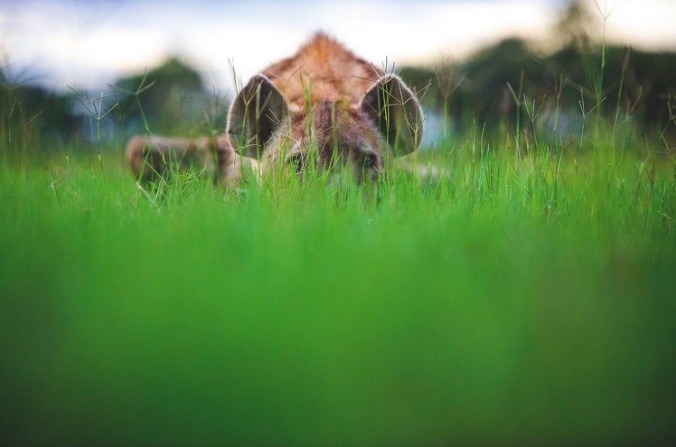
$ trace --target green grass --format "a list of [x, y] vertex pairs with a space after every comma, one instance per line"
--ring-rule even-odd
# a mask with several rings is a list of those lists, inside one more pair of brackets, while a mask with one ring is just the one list
[[373, 200], [354, 188], [335, 193], [313, 178], [303, 185], [284, 180], [226, 195], [190, 174], [146, 195], [135, 184], [117, 152], [103, 157], [101, 164], [73, 156], [16, 168], [5, 162], [0, 168], [0, 441], [5, 445], [252, 445], [286, 446], [447, 445], [665, 445], [676, 436], [676, 184], [673, 160], [659, 156], [619, 154], [601, 146], [559, 154], [544, 147], [523, 157], [507, 149], [491, 153], [467, 144], [435, 162], [446, 165], [450, 176], [434, 189], [395, 174]]

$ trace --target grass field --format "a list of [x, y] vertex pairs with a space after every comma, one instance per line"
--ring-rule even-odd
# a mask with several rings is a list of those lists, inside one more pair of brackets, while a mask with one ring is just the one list
[[459, 445], [668, 445], [676, 436], [676, 174], [673, 158], [658, 154], [623, 152], [603, 143], [577, 149], [541, 146], [528, 152], [467, 141], [434, 161], [450, 174], [434, 188], [395, 174], [370, 198], [357, 188], [334, 191], [317, 179], [248, 186], [233, 196], [190, 174], [158, 189], [137, 187], [117, 151], [104, 151], [101, 161], [73, 154], [21, 165], [5, 162], [0, 168], [0, 444], [5, 445], [252, 445], [286, 446]]

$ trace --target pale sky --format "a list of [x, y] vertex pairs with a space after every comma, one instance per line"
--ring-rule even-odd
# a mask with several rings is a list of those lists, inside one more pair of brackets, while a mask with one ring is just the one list
[[[49, 87], [65, 90], [67, 85], [91, 90], [104, 89], [119, 76], [139, 72], [157, 65], [169, 55], [178, 55], [202, 71], [206, 84], [224, 92], [232, 86], [230, 61], [234, 61], [238, 78], [245, 80], [272, 62], [292, 54], [314, 31], [322, 29], [344, 43], [357, 54], [379, 66], [387, 59], [398, 66], [425, 63], [443, 55], [461, 59], [480, 47], [514, 35], [530, 39], [543, 46], [550, 42], [550, 30], [567, 1], [563, 0], [468, 0], [440, 1], [418, 0], [386, 2], [377, 0], [312, 2], [299, 0], [281, 3], [255, 0], [238, 2], [199, 0], [195, 1], [111, 0], [100, 1], [68, 0], [0, 0], [0, 56], [15, 81], [33, 78]], [[647, 48], [676, 50], [676, 0], [597, 0], [601, 9], [611, 13], [607, 22], [607, 34], [610, 41]]]

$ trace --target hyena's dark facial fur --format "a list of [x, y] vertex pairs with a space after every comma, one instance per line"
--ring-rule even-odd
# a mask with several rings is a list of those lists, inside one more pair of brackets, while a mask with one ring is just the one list
[[308, 114], [297, 112], [292, 115], [289, 127], [280, 131], [280, 135], [287, 135], [285, 145], [270, 148], [271, 156], [280, 162], [293, 165], [298, 174], [302, 174], [312, 167], [320, 171], [330, 170], [331, 172], [341, 176], [348, 171], [360, 182], [367, 179], [376, 180], [383, 171], [385, 162], [381, 149], [384, 144], [366, 112], [346, 105], [327, 102], [316, 104]]

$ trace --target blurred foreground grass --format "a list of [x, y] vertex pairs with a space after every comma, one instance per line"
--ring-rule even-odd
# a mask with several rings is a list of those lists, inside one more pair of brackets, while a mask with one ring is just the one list
[[673, 160], [617, 154], [598, 148], [579, 153], [544, 150], [522, 157], [508, 151], [480, 154], [465, 146], [437, 162], [447, 166], [450, 176], [434, 189], [396, 175], [375, 201], [363, 198], [358, 190], [331, 192], [318, 181], [250, 186], [234, 197], [190, 176], [175, 181], [158, 194], [141, 192], [115, 156], [104, 157], [101, 164], [77, 157], [19, 168], [0, 166], [0, 445], [267, 445], [271, 446], [460, 445], [666, 445], [676, 437], [676, 184]]

